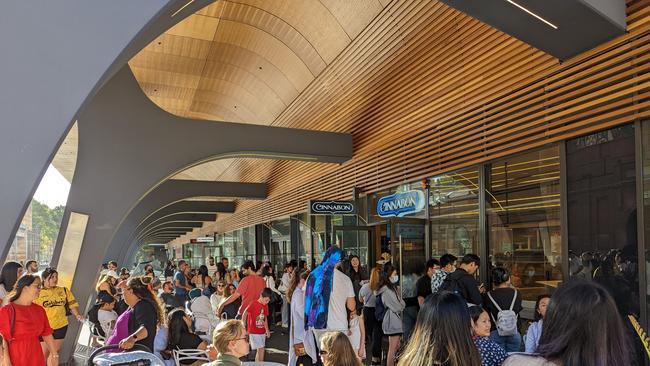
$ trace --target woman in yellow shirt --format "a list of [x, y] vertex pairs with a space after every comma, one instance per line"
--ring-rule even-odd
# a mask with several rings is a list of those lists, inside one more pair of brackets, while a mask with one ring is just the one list
[[[68, 320], [66, 314], [66, 303], [71, 312], [79, 321], [83, 321], [84, 317], [78, 311], [78, 304], [74, 296], [70, 290], [64, 287], [57, 286], [58, 282], [58, 272], [53, 268], [47, 268], [41, 273], [43, 287], [40, 292], [39, 297], [33, 302], [44, 307], [50, 325], [53, 330], [53, 335], [55, 346], [55, 350], [58, 354], [66, 334], [68, 326]], [[46, 360], [49, 355], [49, 350], [42, 341], [41, 344]]]

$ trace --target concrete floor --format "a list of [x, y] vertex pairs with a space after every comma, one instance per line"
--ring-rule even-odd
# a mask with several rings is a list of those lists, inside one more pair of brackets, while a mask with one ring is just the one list
[[[288, 361], [288, 355], [287, 351], [289, 347], [288, 333], [284, 332], [281, 327], [272, 327], [273, 332], [270, 339], [267, 340], [267, 345], [266, 350], [265, 361], [275, 362], [286, 365]], [[92, 351], [87, 346], [90, 333], [88, 327], [84, 325], [82, 328], [79, 339], [79, 343], [75, 352], [74, 359], [65, 365], [72, 366], [83, 366], [87, 365], [87, 360]], [[250, 362], [254, 360], [254, 354], [252, 351], [249, 357]]]

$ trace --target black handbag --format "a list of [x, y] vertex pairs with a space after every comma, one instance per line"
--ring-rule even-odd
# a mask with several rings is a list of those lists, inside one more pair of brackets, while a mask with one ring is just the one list
[[72, 315], [72, 313], [69, 305], [68, 298], [67, 288], [66, 287], [62, 287], [64, 288], [65, 296], [65, 305], [64, 303], [65, 311], [65, 315], [68, 316]]

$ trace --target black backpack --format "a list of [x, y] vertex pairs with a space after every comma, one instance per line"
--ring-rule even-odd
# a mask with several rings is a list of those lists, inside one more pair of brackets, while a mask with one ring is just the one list
[[387, 309], [382, 300], [381, 295], [376, 295], [375, 306], [374, 311], [376, 320], [381, 322], [384, 318]]
[[438, 291], [448, 291], [456, 294], [464, 298], [463, 294], [462, 293], [460, 285], [457, 277], [453, 275], [453, 273], [449, 275], [448, 275], [443, 282]]

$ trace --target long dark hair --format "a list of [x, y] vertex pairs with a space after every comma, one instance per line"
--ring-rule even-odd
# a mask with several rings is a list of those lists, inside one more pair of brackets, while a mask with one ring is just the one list
[[152, 305], [156, 311], [156, 325], [159, 326], [165, 322], [164, 312], [163, 307], [160, 303], [158, 299], [153, 293], [147, 286], [148, 282], [143, 281], [143, 277], [131, 277], [127, 283], [127, 287], [132, 290], [133, 294], [139, 298], [140, 300], [145, 301]]
[[205, 278], [210, 276], [206, 265], [201, 265], [198, 270], [198, 274], [201, 275], [201, 280], [204, 285], [205, 285]]
[[4, 264], [0, 272], [0, 283], [4, 286], [6, 291], [9, 292], [13, 290], [16, 283], [18, 279], [18, 269], [23, 267], [19, 262], [9, 261]]
[[593, 282], [575, 279], [560, 286], [553, 295], [545, 316], [543, 329], [536, 352], [548, 360], [557, 361], [564, 366], [576, 366], [587, 365], [604, 366], [631, 365], [630, 357], [629, 340], [624, 330], [622, 322], [613, 299], [603, 287]]
[[291, 301], [293, 294], [295, 290], [299, 284], [301, 279], [307, 280], [305, 279], [307, 279], [310, 272], [309, 270], [305, 270], [303, 269], [298, 272], [294, 272], [294, 274], [292, 278], [290, 283], [289, 288], [287, 291], [287, 299], [288, 303], [291, 303]]
[[386, 286], [397, 293], [396, 285], [391, 282], [390, 278], [393, 272], [397, 270], [391, 263], [385, 263], [382, 268], [379, 279], [378, 284], [378, 289], [382, 288], [382, 287]]
[[9, 302], [13, 302], [17, 300], [21, 295], [24, 288], [33, 284], [35, 280], [39, 279], [39, 277], [31, 274], [27, 274], [18, 279], [13, 290], [9, 295]]
[[184, 319], [186, 315], [184, 309], [174, 309], [169, 313], [168, 318], [168, 339], [167, 350], [170, 351], [181, 347], [181, 340], [183, 335], [191, 333], [189, 328], [186, 323]]
[[422, 366], [437, 365], [460, 366], [482, 366], [480, 355], [472, 339], [470, 317], [466, 302], [460, 297], [448, 291], [442, 291], [429, 297], [425, 302], [418, 314], [416, 323], [411, 337], [399, 359], [397, 366]]

